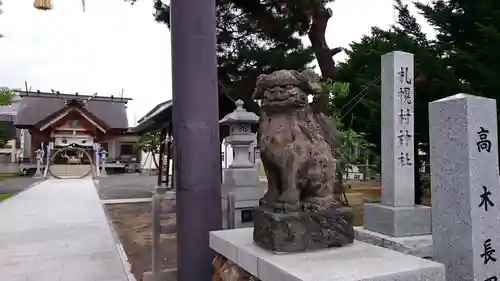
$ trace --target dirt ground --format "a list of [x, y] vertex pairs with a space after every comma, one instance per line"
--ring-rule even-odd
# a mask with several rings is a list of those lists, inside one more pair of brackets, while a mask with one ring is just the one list
[[[363, 224], [364, 208], [364, 203], [365, 199], [371, 200], [375, 200], [380, 199], [381, 194], [380, 187], [380, 183], [375, 181], [368, 181], [364, 182], [360, 181], [352, 181], [347, 183], [352, 187], [346, 189], [345, 192], [350, 206], [353, 210], [355, 215], [354, 218], [354, 225], [359, 226]], [[430, 195], [425, 193], [422, 197], [422, 205], [430, 206]]]
[[[137, 203], [135, 204], [122, 204], [108, 205], [107, 208], [109, 216], [113, 223], [115, 229], [126, 252], [131, 268], [133, 274], [138, 281], [142, 280], [143, 273], [147, 271], [151, 271], [151, 235], [152, 231], [151, 216], [151, 203]], [[177, 263], [176, 244], [176, 238], [175, 234], [161, 234], [160, 239], [163, 260], [162, 267], [164, 269], [175, 268]], [[175, 214], [163, 214], [161, 218], [162, 225], [166, 226], [175, 225]], [[164, 207], [168, 208], [169, 203], [167, 200]]]

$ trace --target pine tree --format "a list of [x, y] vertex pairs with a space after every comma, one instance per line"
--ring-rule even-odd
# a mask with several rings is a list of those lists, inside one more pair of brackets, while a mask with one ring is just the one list
[[458, 79], [468, 86], [468, 93], [493, 98], [499, 98], [498, 90], [500, 87], [500, 69], [498, 65], [500, 61], [500, 55], [498, 51], [500, 47], [500, 2], [491, 0], [483, 1], [461, 0], [437, 0], [427, 5], [417, 4], [417, 6], [428, 21], [437, 31], [437, 42], [438, 48], [444, 62]]

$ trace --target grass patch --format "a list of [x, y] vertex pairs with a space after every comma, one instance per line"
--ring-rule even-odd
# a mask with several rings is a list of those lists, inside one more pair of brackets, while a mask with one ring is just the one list
[[265, 171], [262, 167], [259, 171], [258, 175], [260, 176], [258, 177], [266, 177]]
[[4, 200], [12, 196], [11, 195], [11, 194], [4, 193], [0, 193], [0, 201]]
[[375, 201], [380, 201], [380, 196], [379, 196], [367, 195], [369, 196], [364, 196], [365, 201], [366, 200]]

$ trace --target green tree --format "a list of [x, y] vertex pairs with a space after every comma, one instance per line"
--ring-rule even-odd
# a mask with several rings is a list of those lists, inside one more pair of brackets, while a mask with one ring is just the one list
[[[5, 147], [5, 146], [9, 140], [10, 141], [14, 136], [12, 134], [12, 122], [4, 121], [0, 121], [0, 147]], [[0, 106], [6, 106], [11, 105], [14, 94], [14, 90], [11, 89], [6, 87], [0, 87]]]
[[150, 153], [153, 160], [154, 166], [155, 164], [156, 169], [159, 169], [159, 165], [157, 161], [155, 156], [160, 152], [160, 146], [164, 143], [161, 139], [161, 132], [159, 131], [154, 131], [145, 134], [139, 137], [138, 144], [139, 149], [140, 149], [146, 153]]

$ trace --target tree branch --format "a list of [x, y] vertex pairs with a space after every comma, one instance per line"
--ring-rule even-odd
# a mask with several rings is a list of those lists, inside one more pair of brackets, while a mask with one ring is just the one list
[[338, 47], [336, 48], [330, 49], [326, 41], [325, 34], [328, 22], [332, 15], [332, 11], [326, 7], [322, 6], [323, 7], [315, 7], [310, 14], [312, 15], [312, 23], [308, 33], [308, 37], [311, 43], [311, 46], [315, 54], [323, 77], [326, 77], [332, 79], [336, 79], [336, 72], [335, 63], [333, 56], [341, 52], [342, 48]]

